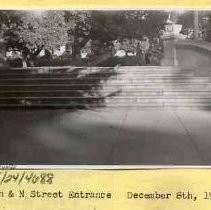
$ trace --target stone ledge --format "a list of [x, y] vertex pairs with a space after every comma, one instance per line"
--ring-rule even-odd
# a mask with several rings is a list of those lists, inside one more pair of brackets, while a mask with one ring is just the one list
[[176, 44], [176, 48], [180, 48], [191, 49], [197, 50], [197, 51], [202, 53], [209, 54], [211, 57], [211, 42], [200, 41], [188, 40], [181, 40], [183, 41], [178, 41]]

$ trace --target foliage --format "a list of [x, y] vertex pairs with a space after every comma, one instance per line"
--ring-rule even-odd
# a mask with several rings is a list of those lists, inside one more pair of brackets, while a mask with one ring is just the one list
[[68, 27], [65, 22], [63, 12], [57, 11], [44, 11], [39, 14], [30, 12], [28, 12], [21, 16], [21, 20], [22, 24], [18, 27], [19, 42], [23, 44], [30, 52], [34, 52], [38, 50], [43, 48], [48, 50], [51, 51], [63, 45], [65, 45], [68, 40], [68, 35], [67, 33]]
[[193, 11], [187, 11], [185, 12], [178, 17], [178, 21], [177, 22], [182, 25], [183, 28], [182, 29], [183, 31], [187, 29], [193, 29], [193, 23], [194, 25], [193, 19], [194, 21], [194, 15]]
[[68, 26], [65, 21], [64, 16], [64, 12], [60, 11], [1, 11], [0, 16], [0, 20], [2, 32], [2, 36], [7, 42], [7, 47], [17, 48], [23, 52], [25, 56], [29, 55], [32, 57], [36, 57], [42, 49], [50, 50], [51, 51], [62, 45], [67, 44], [65, 43], [69, 40], [67, 30], [68, 30]]
[[[185, 11], [185, 12], [181, 14], [178, 18], [178, 23], [182, 25], [182, 31], [185, 35], [186, 34], [188, 30], [193, 30], [194, 26], [194, 11]], [[207, 11], [198, 11], [198, 18], [199, 28], [201, 31], [204, 27], [208, 27], [207, 26], [206, 20], [209, 15], [209, 12]]]
[[160, 30], [163, 26], [163, 24], [167, 17], [166, 13], [162, 11], [155, 11], [136, 10], [132, 11], [97, 11], [93, 12], [92, 16], [93, 20], [92, 31], [92, 36], [99, 37], [104, 41], [111, 41], [117, 39], [122, 39], [126, 38], [133, 39], [131, 38], [140, 39], [144, 35], [151, 37], [157, 35]]
[[90, 11], [86, 11], [82, 10], [80, 11], [66, 11], [64, 12], [64, 16], [65, 20], [69, 27], [68, 29], [68, 33], [70, 41], [72, 45], [72, 51], [73, 57], [76, 57], [80, 52], [81, 48], [85, 46], [85, 44], [89, 41], [90, 37], [91, 23], [91, 13]]
[[7, 43], [8, 47], [15, 46], [18, 48], [19, 48], [19, 44], [18, 41], [19, 39], [17, 31], [19, 25], [21, 25], [20, 17], [21, 17], [22, 12], [20, 11], [13, 11], [1, 10], [0, 13], [0, 38], [3, 38]]
[[62, 45], [65, 45], [67, 42], [71, 44], [73, 57], [77, 57], [82, 49], [89, 40], [97, 40], [101, 43], [100, 46], [104, 46], [116, 39], [141, 39], [143, 35], [147, 35], [149, 37], [157, 36], [167, 17], [167, 13], [163, 11], [140, 10], [122, 11], [82, 11], [84, 10], [76, 11], [39, 11], [35, 10], [31, 11], [12, 11], [0, 11], [0, 27], [1, 31], [0, 38], [3, 37], [7, 42], [7, 46], [10, 47], [17, 48], [22, 51], [26, 58], [29, 54], [31, 59], [34, 59], [42, 49], [51, 51]]
[[167, 13], [162, 11], [154, 11], [136, 10], [131, 11], [65, 11], [65, 18], [67, 22], [71, 22], [72, 26], [69, 31], [69, 36], [73, 38], [71, 38], [73, 45], [73, 55], [76, 56], [89, 40], [97, 40], [101, 42], [101, 46], [110, 42], [117, 39], [123, 39], [127, 38], [132, 39], [140, 39], [144, 35], [151, 37], [156, 36], [160, 30], [163, 26], [163, 24], [167, 17]]

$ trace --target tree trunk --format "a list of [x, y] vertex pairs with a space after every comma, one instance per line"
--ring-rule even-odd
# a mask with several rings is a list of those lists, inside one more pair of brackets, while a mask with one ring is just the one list
[[36, 58], [40, 53], [43, 49], [43, 45], [42, 47], [39, 47], [34, 53], [30, 53], [25, 57], [27, 57], [26, 60], [26, 64], [27, 66], [27, 62], [28, 60], [29, 66], [32, 66], [33, 68], [34, 64], [34, 61]]
[[75, 59], [79, 53], [78, 50], [78, 45], [77, 47], [78, 43], [78, 25], [76, 24], [74, 31], [74, 35], [73, 40], [74, 38], [72, 48], [72, 57]]
[[85, 37], [83, 39], [80, 43], [78, 40], [79, 36], [78, 31], [78, 26], [76, 26], [74, 32], [74, 40], [72, 48], [72, 57], [74, 58], [78, 58], [76, 57], [80, 56], [80, 51], [90, 39], [90, 35], [88, 35]]
[[74, 43], [72, 47], [72, 56], [74, 59], [78, 57], [80, 54], [80, 50], [78, 46], [77, 47], [77, 43], [74, 42]]
[[31, 55], [30, 57], [33, 59], [35, 59], [40, 53], [43, 49], [43, 46], [39, 48], [32, 54]]

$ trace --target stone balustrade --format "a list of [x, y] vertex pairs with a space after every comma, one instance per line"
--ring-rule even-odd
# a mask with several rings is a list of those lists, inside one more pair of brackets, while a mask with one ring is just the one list
[[191, 69], [195, 71], [196, 75], [201, 76], [210, 76], [211, 78], [211, 43], [209, 42], [200, 41], [188, 40], [180, 40], [182, 41], [178, 41], [175, 43], [176, 47], [176, 53], [178, 65], [185, 69]]

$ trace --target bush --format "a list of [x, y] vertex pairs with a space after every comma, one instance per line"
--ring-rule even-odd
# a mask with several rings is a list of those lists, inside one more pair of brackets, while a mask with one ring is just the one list
[[113, 67], [117, 65], [128, 66], [137, 66], [141, 65], [140, 62], [139, 58], [135, 56], [129, 56], [127, 57], [111, 57], [109, 58], [105, 61], [100, 64], [100, 66], [104, 66]]
[[54, 59], [37, 59], [34, 61], [34, 65], [39, 67], [44, 66], [70, 66], [68, 65], [73, 66], [83, 66], [87, 65], [88, 62], [87, 59], [76, 59], [64, 58], [60, 59], [62, 58], [56, 58]]
[[14, 59], [7, 59], [7, 62], [10, 67], [22, 67], [22, 59], [20, 58], [16, 58]]

